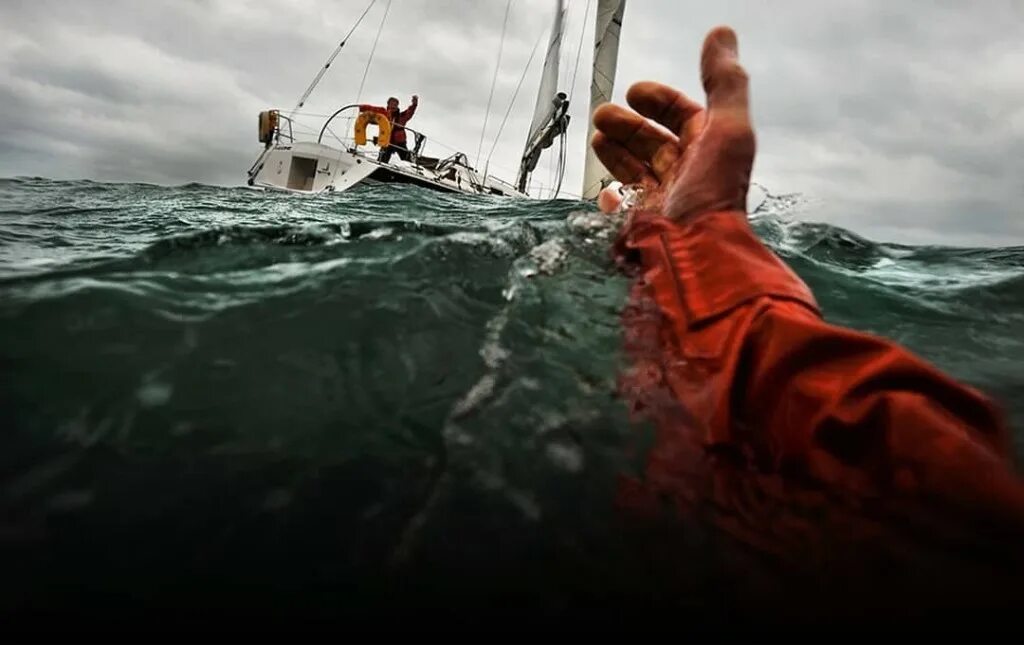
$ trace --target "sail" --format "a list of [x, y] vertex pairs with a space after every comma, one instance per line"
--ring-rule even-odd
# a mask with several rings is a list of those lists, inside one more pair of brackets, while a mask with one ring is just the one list
[[[516, 183], [518, 190], [526, 193], [531, 174], [535, 169], [542, 151], [552, 146], [556, 139], [564, 136], [569, 123], [567, 95], [557, 89], [560, 52], [564, 18], [564, 8], [561, 0], [556, 0], [556, 15], [550, 38], [533, 118], [521, 161]], [[560, 176], [558, 188], [562, 185]]]
[[527, 141], [527, 149], [543, 127], [550, 116], [555, 105], [554, 101], [556, 96], [559, 71], [560, 50], [563, 32], [564, 9], [561, 0], [556, 0], [556, 15], [549, 42], [535, 108]]
[[[625, 8], [626, 0], [599, 0], [596, 16], [595, 39], [590, 102], [590, 115], [600, 105], [611, 100], [616, 72], [620, 33]], [[594, 132], [592, 117], [589, 121], [582, 193], [583, 199], [595, 199], [600, 191], [612, 178], [598, 159], [590, 145]]]

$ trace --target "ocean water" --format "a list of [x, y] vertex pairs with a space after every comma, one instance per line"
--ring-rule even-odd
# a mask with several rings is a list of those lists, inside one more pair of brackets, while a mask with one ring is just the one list
[[[589, 205], [569, 200], [546, 202], [446, 195], [408, 187], [372, 187], [316, 199], [194, 184], [176, 187], [20, 178], [0, 180], [0, 554], [4, 613], [75, 612], [96, 617], [179, 607], [324, 616], [407, 603], [459, 612], [505, 603], [555, 611], [570, 605], [602, 606], [627, 596], [641, 605], [660, 592], [623, 535], [623, 520], [612, 504], [620, 476], [640, 473], [650, 430], [630, 423], [615, 386], [623, 365], [620, 315], [629, 285], [608, 257], [614, 226]], [[889, 336], [999, 401], [1015, 430], [1016, 451], [1024, 455], [1024, 249], [918, 247], [874, 242], [833, 226], [804, 222], [814, 216], [800, 195], [770, 196], [753, 217], [754, 228], [809, 284], [830, 321]], [[699, 610], [725, 593], [711, 566], [680, 593], [678, 605]]]

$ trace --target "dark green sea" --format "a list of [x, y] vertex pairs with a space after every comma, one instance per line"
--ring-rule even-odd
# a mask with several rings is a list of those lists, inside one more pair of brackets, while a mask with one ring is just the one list
[[[114, 621], [141, 615], [329, 619], [411, 608], [449, 620], [468, 620], [479, 608], [521, 608], [523, 619], [583, 606], [614, 622], [616, 607], [670, 605], [697, 614], [729, 606], [732, 584], [718, 569], [714, 535], [693, 530], [677, 544], [693, 553], [693, 578], [670, 593], [612, 502], [620, 476], [640, 474], [650, 429], [629, 422], [615, 384], [624, 364], [620, 315], [629, 286], [608, 255], [615, 227], [590, 205], [571, 200], [535, 201], [456, 196], [388, 185], [315, 198], [197, 185], [174, 187], [21, 178], [0, 180], [0, 601], [3, 615]], [[810, 284], [829, 321], [892, 337], [1001, 403], [1015, 431], [1016, 451], [1024, 455], [1024, 248], [917, 247], [869, 241], [848, 230], [800, 221], [814, 218], [799, 195], [771, 196], [752, 218], [757, 233]]]

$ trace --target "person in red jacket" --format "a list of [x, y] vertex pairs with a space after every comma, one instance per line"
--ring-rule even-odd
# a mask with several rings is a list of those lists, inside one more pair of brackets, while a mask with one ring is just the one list
[[[608, 103], [595, 110], [592, 146], [605, 167], [619, 181], [639, 190], [640, 202], [629, 209], [614, 250], [619, 262], [636, 276], [624, 314], [626, 352], [633, 362], [621, 382], [632, 411], [652, 421], [657, 433], [642, 480], [625, 482], [622, 499], [633, 508], [663, 509], [666, 503], [680, 512], [706, 508], [716, 524], [745, 543], [780, 556], [807, 561], [834, 555], [826, 535], [894, 544], [894, 532], [885, 525], [917, 523], [917, 535], [935, 535], [943, 530], [1021, 536], [1024, 525], [1024, 487], [1012, 464], [1010, 436], [1001, 411], [979, 391], [960, 383], [890, 340], [828, 324], [805, 283], [758, 239], [746, 219], [746, 195], [756, 148], [748, 101], [748, 76], [738, 62], [737, 38], [731, 29], [719, 26], [706, 36], [701, 57], [701, 75], [707, 98], [707, 108], [672, 88], [655, 82], [636, 82], [625, 96], [631, 109]], [[622, 194], [605, 188], [598, 201], [605, 213], [619, 210]]]
[[380, 152], [379, 160], [384, 163], [388, 162], [393, 154], [397, 153], [401, 159], [407, 161], [412, 157], [407, 145], [407, 137], [404, 125], [412, 118], [418, 105], [418, 95], [413, 95], [409, 106], [403, 111], [399, 109], [399, 102], [397, 98], [392, 97], [388, 99], [386, 107], [375, 106], [367, 104], [359, 104], [360, 111], [367, 111], [379, 113], [388, 116], [392, 124], [392, 128], [389, 146]]

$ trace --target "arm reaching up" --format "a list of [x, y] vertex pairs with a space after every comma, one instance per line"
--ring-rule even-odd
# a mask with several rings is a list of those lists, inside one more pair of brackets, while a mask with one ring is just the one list
[[[653, 307], [655, 316], [637, 324], [632, 352], [646, 362], [654, 388], [667, 393], [680, 413], [659, 419], [659, 443], [651, 457], [652, 478], [671, 483], [681, 450], [675, 439], [683, 435], [705, 448], [735, 446], [769, 472], [788, 473], [841, 492], [911, 499], [1005, 520], [1017, 528], [1024, 526], [1024, 488], [1011, 467], [1009, 436], [1000, 413], [981, 393], [956, 382], [894, 342], [825, 323], [807, 286], [757, 238], [746, 221], [745, 202], [756, 145], [749, 112], [747, 75], [739, 63], [736, 35], [726, 27], [710, 32], [702, 50], [701, 74], [708, 101], [706, 108], [673, 89], [651, 81], [634, 84], [626, 95], [632, 109], [606, 104], [593, 113], [597, 131], [591, 143], [605, 167], [620, 181], [642, 187], [643, 200], [630, 214], [616, 249], [640, 276], [633, 293], [633, 308]], [[634, 386], [631, 395], [637, 405], [651, 406], [646, 395]], [[602, 209], [615, 208], [618, 197], [608, 192], [601, 197]]]
[[411, 119], [415, 112], [418, 105], [418, 95], [413, 95], [410, 105], [401, 113], [400, 118], [401, 122], [404, 123]]

